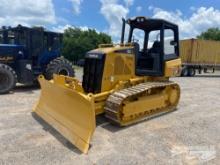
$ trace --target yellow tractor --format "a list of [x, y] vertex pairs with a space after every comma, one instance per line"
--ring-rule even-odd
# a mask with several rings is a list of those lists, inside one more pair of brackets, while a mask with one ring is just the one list
[[[180, 96], [180, 89], [178, 84], [169, 80], [169, 77], [175, 76], [180, 74], [181, 61], [179, 57], [179, 49], [178, 26], [165, 20], [142, 17], [135, 17], [137, 18], [123, 19], [121, 41], [118, 45], [109, 44], [105, 45], [100, 45], [98, 49], [89, 51], [85, 56], [84, 70], [82, 83], [75, 78], [55, 74], [53, 80], [49, 81], [45, 80], [43, 76], [38, 77], [42, 89], [40, 99], [33, 111], [51, 125], [80, 150], [84, 153], [88, 152], [90, 140], [96, 127], [96, 115], [104, 113], [106, 118], [112, 123], [122, 126], [126, 126], [142, 120], [173, 111], [176, 109]], [[124, 42], [125, 38], [125, 29], [129, 29], [127, 41]]]

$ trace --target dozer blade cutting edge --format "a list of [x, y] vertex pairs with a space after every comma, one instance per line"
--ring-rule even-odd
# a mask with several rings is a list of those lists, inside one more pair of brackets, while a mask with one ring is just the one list
[[55, 76], [53, 81], [49, 81], [45, 80], [43, 76], [39, 76], [39, 80], [41, 88], [41, 95], [39, 100], [36, 106], [33, 111], [42, 118], [54, 128], [59, 132], [73, 144], [81, 151], [84, 153], [87, 153], [89, 148], [89, 143], [96, 126], [94, 104], [92, 99], [82, 93], [73, 90], [68, 88], [62, 81], [59, 81], [59, 78]]

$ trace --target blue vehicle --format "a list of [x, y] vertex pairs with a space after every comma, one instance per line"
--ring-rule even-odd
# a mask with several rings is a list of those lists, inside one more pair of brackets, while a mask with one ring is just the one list
[[13, 28], [9, 27], [2, 27], [0, 30], [0, 94], [7, 93], [13, 89], [17, 83], [28, 85], [32, 84], [37, 81], [37, 77], [42, 74], [49, 80], [53, 78], [53, 74], [61, 74], [70, 76], [74, 76], [74, 71], [71, 63], [67, 60], [62, 57], [61, 56], [62, 34], [48, 31], [46, 31], [41, 27], [36, 27], [30, 28], [19, 25]]

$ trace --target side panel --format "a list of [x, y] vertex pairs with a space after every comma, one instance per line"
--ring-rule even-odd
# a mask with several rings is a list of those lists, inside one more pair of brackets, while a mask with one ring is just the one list
[[163, 76], [167, 77], [170, 77], [179, 76], [181, 72], [181, 60], [180, 58], [178, 59], [173, 60], [169, 61], [166, 61], [165, 64], [165, 75]]
[[[204, 64], [220, 64], [220, 61], [218, 57], [220, 56], [220, 42], [214, 41], [210, 41], [198, 40], [198, 48], [197, 52], [198, 51], [196, 55], [197, 55], [197, 58], [199, 63]], [[192, 61], [195, 63], [198, 62], [196, 61]]]
[[13, 68], [15, 67], [15, 63], [18, 58], [17, 53], [18, 55], [18, 48], [16, 46], [12, 46], [4, 44], [0, 44], [0, 63], [3, 63], [8, 65], [12, 67]]
[[203, 40], [192, 39], [188, 40], [184, 40], [180, 41], [180, 53], [182, 62], [187, 64], [202, 65], [220, 65], [220, 42], [218, 41], [211, 41]]
[[37, 65], [39, 65], [43, 68], [41, 68], [42, 70], [46, 68], [44, 68], [47, 64], [51, 63], [49, 62], [60, 56], [60, 51], [58, 50], [54, 50], [48, 51], [50, 50], [45, 50], [40, 54], [38, 55], [37, 60]]
[[110, 90], [114, 88], [119, 82], [120, 81], [125, 81], [135, 77], [135, 65], [134, 67], [135, 58], [133, 53], [123, 53], [123, 50], [122, 52], [117, 50], [116, 52], [112, 52], [108, 54], [107, 54], [106, 58], [104, 71], [102, 81], [102, 92]]
[[194, 40], [183, 40], [181, 41], [180, 42], [180, 56], [183, 63], [187, 63], [191, 62], [192, 55], [193, 41]]

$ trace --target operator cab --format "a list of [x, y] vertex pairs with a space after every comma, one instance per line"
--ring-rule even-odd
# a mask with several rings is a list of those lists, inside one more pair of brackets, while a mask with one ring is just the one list
[[125, 29], [125, 25], [128, 24], [129, 26], [129, 33], [127, 43], [133, 43], [135, 51], [135, 59], [136, 67], [135, 71], [137, 76], [164, 76], [164, 69], [165, 61], [173, 60], [178, 58], [179, 54], [179, 45], [178, 26], [174, 24], [164, 20], [160, 19], [154, 19], [143, 17], [137, 17], [133, 19], [123, 20], [122, 33], [121, 42], [123, 45], [124, 41]]

